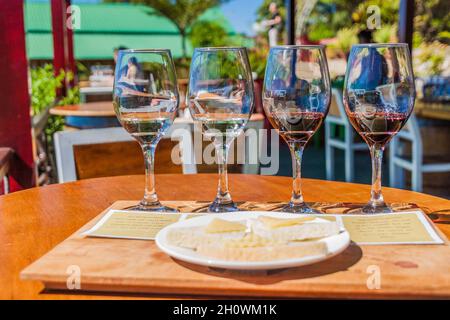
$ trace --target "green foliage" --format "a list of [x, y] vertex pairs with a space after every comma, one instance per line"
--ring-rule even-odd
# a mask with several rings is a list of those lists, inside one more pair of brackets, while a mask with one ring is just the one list
[[[61, 88], [66, 79], [69, 81], [73, 79], [73, 75], [71, 73], [67, 73], [62, 70], [59, 74], [55, 76], [52, 64], [47, 64], [43, 66], [31, 69], [31, 102], [32, 114], [37, 115], [46, 110], [50, 106], [55, 103], [57, 89]], [[51, 116], [48, 121], [47, 125], [46, 132], [50, 137], [57, 131], [62, 130], [64, 122], [62, 117], [55, 116]], [[75, 87], [68, 90], [67, 95], [63, 97], [58, 101], [58, 105], [66, 105], [79, 103], [79, 87]]]
[[[320, 0], [315, 6], [307, 20], [307, 24], [309, 27], [305, 31], [310, 39], [315, 41], [326, 38], [330, 38], [336, 35], [337, 31], [345, 27], [349, 28], [353, 25], [352, 23], [351, 14], [361, 1], [359, 0]], [[302, 0], [306, 2], [310, 0]], [[301, 6], [301, 1], [298, 2]]]
[[414, 67], [415, 75], [420, 76], [440, 75], [444, 70], [444, 63], [446, 56], [449, 52], [449, 47], [443, 44], [436, 41], [432, 43], [422, 43], [417, 49], [418, 54], [414, 56], [413, 63]]
[[189, 36], [193, 47], [212, 47], [223, 46], [227, 45], [229, 41], [228, 36], [226, 31], [219, 23], [210, 21], [197, 21], [192, 27]]
[[382, 43], [397, 42], [397, 25], [391, 24], [392, 25], [386, 24], [384, 24], [381, 29], [376, 30], [373, 34], [373, 38], [375, 42]]
[[321, 23], [320, 23], [311, 28], [310, 29], [308, 33], [308, 38], [312, 41], [318, 41], [322, 39], [331, 38], [335, 35], [335, 32], [334, 32], [330, 29], [328, 25]]
[[262, 37], [258, 39], [258, 41], [255, 46], [248, 51], [249, 56], [249, 60], [252, 71], [257, 73], [258, 79], [262, 79], [264, 78], [266, 63], [267, 56], [269, 51], [269, 47], [266, 39]]
[[89, 79], [90, 73], [91, 73], [87, 66], [82, 63], [83, 62], [77, 61], [76, 60], [76, 65], [78, 80], [81, 81], [88, 81]]
[[380, 22], [382, 27], [386, 25], [396, 24], [398, 20], [399, 8], [399, 1], [373, 0], [367, 0], [359, 3], [359, 5], [353, 10], [352, 17], [354, 25], [358, 26], [359, 30], [367, 30], [367, 21], [369, 17], [374, 13], [372, 12], [366, 12], [370, 6], [377, 6], [380, 10]]
[[340, 50], [344, 53], [348, 53], [350, 50], [352, 45], [358, 43], [357, 35], [358, 31], [358, 29], [354, 27], [350, 28], [343, 28], [338, 31], [336, 35], [336, 39], [337, 41], [330, 46], [332, 47]]
[[54, 75], [53, 68], [52, 64], [47, 64], [43, 67], [31, 69], [31, 83], [32, 91], [31, 100], [32, 112], [34, 116], [45, 110], [49, 106], [55, 102], [56, 96], [56, 89], [61, 87], [65, 77], [64, 73], [62, 72], [57, 76]]
[[443, 43], [450, 44], [449, 29], [450, 31], [450, 8], [448, 0], [415, 0], [415, 13], [414, 26], [425, 42], [432, 42], [437, 40]]

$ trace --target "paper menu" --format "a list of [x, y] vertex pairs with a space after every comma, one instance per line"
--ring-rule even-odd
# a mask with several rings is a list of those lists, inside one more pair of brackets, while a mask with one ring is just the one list
[[342, 223], [350, 234], [351, 240], [359, 244], [440, 244], [444, 243], [433, 227], [420, 211], [384, 214], [368, 215], [341, 215], [337, 217]]
[[[371, 215], [336, 215], [332, 214], [320, 215], [318, 217], [337, 222], [344, 226], [348, 231], [352, 240], [359, 244], [370, 245], [393, 244], [440, 244], [444, 243], [421, 211], [412, 211], [408, 212]], [[110, 210], [90, 229], [83, 234], [93, 237], [100, 237], [134, 239], [150, 240], [154, 239], [159, 230], [168, 225], [177, 221], [203, 215], [205, 214], [173, 213], [140, 212], [120, 210]]]
[[179, 221], [182, 215], [178, 213], [168, 213], [142, 212], [119, 210], [110, 210], [90, 229], [83, 234], [95, 237], [120, 238], [132, 239], [149, 240], [154, 239], [159, 230], [172, 223]]

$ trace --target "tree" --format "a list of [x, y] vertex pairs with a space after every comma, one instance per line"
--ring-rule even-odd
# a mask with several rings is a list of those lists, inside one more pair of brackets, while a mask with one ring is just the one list
[[416, 33], [421, 39], [418, 41], [419, 45], [421, 41], [431, 42], [436, 39], [445, 44], [450, 44], [450, 5], [448, 0], [415, 0], [415, 14], [414, 21]]
[[[186, 42], [186, 38], [189, 30], [199, 17], [202, 14], [208, 9], [222, 4], [230, 0], [132, 0], [128, 2], [139, 4], [145, 4], [157, 11], [157, 13], [171, 20], [176, 26], [182, 38], [182, 53], [183, 57], [187, 57]], [[114, 2], [120, 2], [119, 0]]]
[[219, 23], [212, 21], [197, 21], [192, 27], [190, 31], [189, 37], [194, 48], [195, 47], [214, 47], [225, 46], [229, 42], [228, 35], [226, 31]]

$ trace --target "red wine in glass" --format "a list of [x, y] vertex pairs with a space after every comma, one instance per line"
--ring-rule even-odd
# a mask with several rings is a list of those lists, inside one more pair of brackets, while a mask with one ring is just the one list
[[383, 145], [387, 144], [391, 139], [404, 125], [408, 119], [408, 115], [403, 113], [389, 112], [374, 112], [373, 114], [369, 114], [362, 112], [352, 112], [348, 114], [348, 118], [353, 126], [366, 142], [369, 146], [374, 144]]
[[304, 202], [301, 187], [301, 162], [305, 146], [312, 136], [319, 128], [329, 109], [331, 93], [329, 75], [324, 46], [308, 45], [294, 45], [288, 46], [272, 47], [269, 54], [264, 82], [263, 97], [263, 105], [265, 113], [272, 125], [289, 146], [291, 152], [293, 169], [293, 183], [291, 201], [280, 211], [294, 213], [322, 213], [311, 208]]
[[414, 77], [412, 72], [410, 55], [408, 45], [400, 43], [393, 44], [373, 43], [353, 46], [350, 53], [344, 85], [344, 103], [349, 120], [355, 129], [368, 144], [372, 160], [372, 178], [371, 199], [360, 211], [365, 214], [389, 213], [393, 210], [385, 203], [381, 190], [381, 171], [383, 151], [386, 145], [396, 133], [400, 131], [407, 121], [413, 109], [415, 96]]
[[322, 123], [324, 117], [324, 113], [309, 111], [298, 111], [290, 112], [276, 111], [268, 114], [269, 121], [279, 134], [287, 143], [296, 142], [306, 144], [314, 133], [315, 133]]

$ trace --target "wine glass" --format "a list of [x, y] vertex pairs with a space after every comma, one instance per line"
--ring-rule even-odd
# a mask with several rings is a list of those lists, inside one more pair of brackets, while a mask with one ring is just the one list
[[330, 80], [324, 46], [316, 45], [294, 45], [292, 46], [284, 46], [272, 47], [269, 54], [266, 69], [263, 92], [263, 106], [269, 121], [288, 145], [291, 152], [293, 168], [293, 190], [291, 200], [281, 211], [295, 213], [321, 213], [307, 206], [303, 199], [301, 187], [301, 163], [304, 147], [320, 126], [329, 109], [331, 93]]
[[155, 189], [154, 164], [155, 148], [162, 137], [172, 125], [178, 109], [179, 99], [175, 69], [171, 55], [170, 50], [160, 49], [146, 49], [144, 50], [123, 50], [119, 51], [115, 72], [113, 102], [116, 114], [121, 124], [139, 143], [143, 151], [145, 163], [145, 190], [144, 197], [138, 205], [128, 209], [143, 211], [176, 212], [179, 210], [163, 206], [159, 201]]
[[381, 172], [383, 151], [386, 145], [398, 131], [400, 131], [408, 119], [413, 109], [415, 95], [414, 80], [411, 64], [409, 49], [407, 44], [398, 43], [396, 44], [362, 44], [353, 46], [349, 58], [345, 80], [343, 97], [347, 115], [354, 128], [368, 144], [372, 160], [372, 179], [371, 198], [368, 204], [361, 209], [361, 213], [387, 213], [392, 211], [384, 201], [381, 190]]
[[212, 139], [214, 144], [219, 171], [219, 180], [216, 198], [208, 208], [208, 212], [230, 212], [239, 210], [229, 194], [227, 176], [227, 160], [230, 144], [242, 131], [249, 119], [252, 111], [254, 98], [253, 81], [246, 49], [239, 47], [228, 47], [214, 48], [195, 48], [191, 63], [188, 100], [189, 109], [194, 120], [201, 121], [204, 135]]

